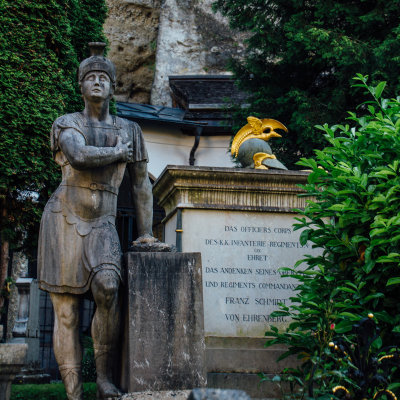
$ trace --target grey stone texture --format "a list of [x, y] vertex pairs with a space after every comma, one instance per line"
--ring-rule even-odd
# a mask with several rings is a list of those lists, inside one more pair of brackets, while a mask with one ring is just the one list
[[[280, 387], [280, 383], [270, 382], [265, 381], [260, 383], [261, 379], [259, 375], [254, 373], [207, 373], [207, 380], [208, 386], [221, 388], [238, 389], [245, 391], [252, 399], [274, 400], [282, 398], [282, 392]], [[271, 378], [275, 375], [272, 374], [265, 374]]]
[[241, 390], [226, 389], [196, 388], [198, 389], [193, 389], [188, 398], [188, 400], [250, 400], [250, 398], [245, 392]]
[[108, 12], [108, 17], [104, 25], [104, 30], [109, 42], [110, 48], [108, 56], [115, 63], [117, 70], [117, 80], [115, 98], [119, 101], [141, 103], [150, 103], [150, 92], [153, 80], [160, 9], [160, 0], [107, 0]]
[[30, 278], [18, 278], [16, 282], [16, 286], [18, 290], [19, 297], [18, 308], [18, 312], [12, 332], [13, 336], [10, 342], [15, 343], [27, 343], [29, 349], [26, 362], [28, 367], [38, 367], [40, 363], [39, 354], [39, 340], [40, 336], [39, 323], [39, 298], [40, 294], [37, 280]]
[[285, 352], [286, 348], [281, 345], [275, 345], [265, 349], [264, 346], [266, 339], [257, 337], [217, 337], [208, 336], [206, 339], [206, 350], [207, 372], [222, 372], [257, 373], [261, 371], [272, 374], [276, 374], [280, 372], [285, 368], [293, 368], [297, 366], [297, 362], [295, 357], [289, 357], [284, 360], [277, 362], [277, 358]]
[[[18, 313], [19, 303], [19, 299], [18, 290], [16, 285], [12, 285], [11, 290], [9, 302], [7, 320], [7, 324], [6, 341], [10, 340], [13, 336], [12, 331], [14, 327], [16, 318]], [[15, 282], [19, 278], [28, 276], [28, 260], [26, 256], [21, 252], [14, 252], [12, 258], [12, 264], [11, 277]], [[37, 304], [37, 308], [39, 308], [39, 304]]]
[[122, 396], [120, 400], [186, 400], [190, 394], [190, 390], [175, 390], [173, 391], [146, 391], [142, 392], [128, 393]]
[[138, 253], [130, 252], [124, 255], [128, 272], [125, 303], [125, 325], [123, 333], [123, 342], [121, 377], [121, 388], [127, 392], [135, 392], [147, 390], [179, 390], [205, 386], [203, 315], [201, 263], [200, 253]]
[[170, 105], [171, 101], [168, 84], [168, 76], [182, 74], [225, 74], [227, 63], [230, 57], [242, 57], [245, 49], [243, 42], [246, 34], [235, 32], [229, 28], [228, 20], [219, 13], [215, 14], [211, 8], [212, 0], [107, 0], [108, 16], [103, 27], [110, 46], [108, 56], [115, 63], [117, 70], [117, 81], [115, 97], [118, 101], [141, 103], [150, 103], [150, 91], [153, 105]]
[[236, 32], [229, 28], [228, 20], [219, 13], [212, 12], [212, 0], [164, 0], [162, 4], [157, 42], [155, 74], [151, 95], [151, 104], [171, 106], [171, 99], [167, 76], [174, 75], [207, 74], [227, 74], [227, 63], [231, 56], [235, 58], [242, 56], [245, 50], [243, 39], [247, 36], [242, 33]]
[[298, 208], [304, 208], [308, 198], [297, 196], [305, 192], [297, 185], [306, 183], [309, 172], [280, 170], [261, 170], [234, 168], [206, 167], [167, 165], [153, 186], [153, 195], [159, 199], [159, 204], [166, 210], [166, 220], [173, 215], [178, 208], [231, 210], [240, 211], [291, 212]]
[[[298, 208], [304, 208], [307, 198], [297, 196], [304, 192], [298, 184], [305, 184], [309, 173], [302, 171], [268, 170], [256, 170], [237, 168], [196, 167], [169, 165], [163, 172], [153, 186], [153, 192], [166, 212], [166, 225], [171, 224], [170, 235], [174, 235], [178, 210], [183, 214], [181, 224], [184, 236], [191, 230], [185, 227], [185, 213], [195, 212], [191, 210], [229, 212], [234, 211], [246, 220], [251, 212], [263, 212], [267, 215], [275, 215], [291, 213]], [[211, 388], [238, 389], [243, 390], [253, 398], [275, 399], [280, 397], [280, 389], [277, 383], [266, 382], [260, 383], [260, 377], [256, 374], [261, 371], [271, 377], [279, 373], [286, 367], [295, 367], [297, 362], [296, 358], [287, 358], [279, 362], [275, 360], [287, 350], [282, 345], [264, 349], [265, 338], [258, 336], [232, 336], [208, 334], [206, 325], [206, 352], [207, 386]], [[204, 268], [207, 267], [208, 254], [202, 252]], [[194, 235], [186, 243], [198, 240], [201, 235], [198, 232], [198, 236]], [[213, 309], [206, 306], [205, 313], [214, 313]], [[189, 247], [182, 246], [184, 251], [191, 251]], [[208, 299], [204, 298], [205, 306]]]
[[17, 373], [18, 373], [25, 363], [28, 346], [27, 344], [16, 344], [4, 343], [0, 345], [0, 400], [9, 400], [11, 391], [11, 383]]

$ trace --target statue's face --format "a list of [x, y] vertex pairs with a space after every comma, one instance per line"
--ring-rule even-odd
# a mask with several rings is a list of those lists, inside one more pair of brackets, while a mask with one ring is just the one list
[[110, 98], [113, 92], [110, 78], [106, 72], [100, 71], [89, 71], [85, 76], [81, 82], [81, 90], [83, 95], [87, 100], [96, 101], [101, 101]]

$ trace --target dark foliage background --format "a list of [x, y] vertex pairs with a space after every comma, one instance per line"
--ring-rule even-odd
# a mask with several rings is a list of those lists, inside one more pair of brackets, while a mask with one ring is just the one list
[[[106, 8], [104, 0], [0, 0], [0, 7], [0, 145], [0, 176], [1, 244], [9, 243], [11, 249], [22, 244], [29, 254], [34, 253], [41, 213], [44, 205], [59, 181], [59, 171], [51, 157], [49, 142], [49, 132], [53, 121], [60, 115], [84, 108], [76, 78], [76, 71], [80, 61], [88, 55], [87, 43], [91, 41], [105, 40], [102, 30], [102, 25], [106, 16]], [[32, 192], [40, 193], [37, 201], [32, 201]]]
[[233, 28], [250, 33], [247, 52], [243, 60], [232, 61], [230, 66], [236, 77], [239, 86], [250, 93], [249, 108], [243, 109], [237, 108], [235, 118], [235, 131], [245, 124], [248, 115], [278, 119], [288, 127], [290, 132], [281, 139], [274, 139], [272, 145], [279, 159], [290, 168], [295, 168], [295, 162], [302, 156], [310, 156], [313, 148], [322, 148], [323, 142], [322, 135], [314, 131], [314, 125], [324, 123], [332, 124], [345, 118], [347, 110], [353, 109], [363, 101], [362, 92], [350, 91], [351, 78], [357, 73], [369, 75], [371, 84], [383, 81], [390, 83], [385, 94], [391, 98], [400, 88], [399, 72], [400, 62], [400, 9], [398, 0], [343, 0], [339, 1], [327, 0], [216, 0], [214, 7], [228, 17]]

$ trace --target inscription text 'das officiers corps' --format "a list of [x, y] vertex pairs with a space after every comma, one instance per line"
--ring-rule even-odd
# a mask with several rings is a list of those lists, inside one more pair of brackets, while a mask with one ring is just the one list
[[287, 317], [281, 316], [271, 317], [272, 312], [277, 310], [281, 304], [288, 306], [298, 283], [295, 279], [291, 278], [297, 272], [279, 268], [286, 267], [291, 267], [306, 254], [313, 251], [310, 244], [301, 245], [299, 240], [300, 232], [292, 230], [293, 215], [279, 215], [278, 219], [271, 215], [263, 221], [264, 215], [257, 219], [250, 215], [247, 222], [235, 224], [236, 215], [230, 217], [233, 223], [215, 224], [218, 229], [214, 231], [210, 230], [200, 239], [203, 251], [207, 254], [203, 268], [203, 283], [205, 291], [205, 297], [213, 307], [212, 317], [206, 319], [208, 331], [214, 334], [218, 333], [236, 335], [253, 335], [258, 336], [264, 333], [267, 325], [272, 324], [277, 324], [281, 327], [290, 322]]

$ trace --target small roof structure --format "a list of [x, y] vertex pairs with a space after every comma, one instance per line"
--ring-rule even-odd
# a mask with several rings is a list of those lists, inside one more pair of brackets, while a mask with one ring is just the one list
[[117, 115], [120, 117], [136, 121], [152, 121], [167, 124], [175, 125], [187, 132], [189, 130], [193, 134], [197, 127], [203, 127], [206, 123], [198, 121], [192, 121], [184, 119], [186, 111], [180, 108], [175, 108], [143, 104], [134, 103], [116, 102], [117, 110]]
[[169, 82], [173, 103], [185, 110], [185, 119], [207, 124], [204, 128], [202, 135], [224, 135], [231, 134], [231, 115], [229, 109], [233, 104], [245, 104], [248, 96], [245, 92], [239, 90], [232, 75], [175, 75], [169, 77]]

